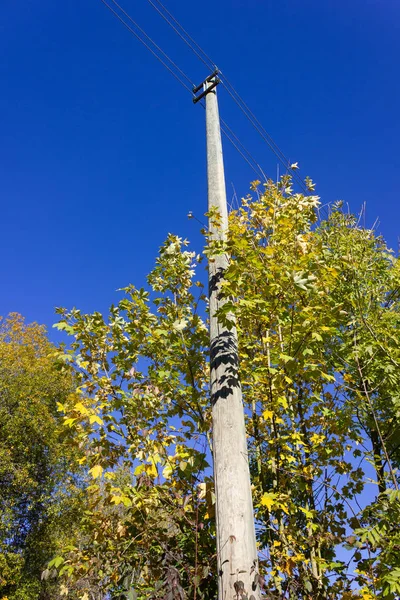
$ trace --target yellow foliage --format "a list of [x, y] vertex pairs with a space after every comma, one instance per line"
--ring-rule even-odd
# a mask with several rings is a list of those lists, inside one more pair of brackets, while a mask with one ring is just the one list
[[276, 501], [276, 494], [272, 493], [264, 493], [261, 499], [260, 503], [262, 506], [266, 506], [268, 510], [272, 510], [271, 509], [274, 505]]
[[144, 468], [146, 472], [150, 477], [154, 478], [158, 477], [158, 471], [154, 463], [150, 463], [152, 464], [148, 464], [144, 465]]
[[85, 416], [89, 414], [89, 412], [87, 408], [81, 403], [83, 402], [79, 402], [74, 406], [74, 410]]
[[146, 465], [144, 464], [139, 464], [135, 469], [133, 473], [136, 478], [138, 476], [145, 471]]
[[101, 465], [97, 465], [92, 468], [89, 471], [94, 479], [100, 478], [103, 472], [103, 468]]
[[313, 445], [321, 444], [324, 440], [325, 442], [326, 436], [322, 434], [320, 434], [314, 433], [311, 437], [310, 440]]
[[89, 418], [90, 425], [91, 424], [96, 423], [100, 425], [103, 425], [103, 420], [97, 415], [91, 415]]
[[172, 465], [169, 463], [167, 463], [162, 472], [164, 479], [168, 479], [170, 478], [172, 474], [174, 469]]

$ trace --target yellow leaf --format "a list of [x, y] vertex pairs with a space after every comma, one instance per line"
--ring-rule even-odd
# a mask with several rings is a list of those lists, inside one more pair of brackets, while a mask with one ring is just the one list
[[152, 463], [153, 464], [149, 464], [145, 465], [145, 468], [146, 472], [149, 476], [154, 478], [158, 476], [158, 472], [156, 466]]
[[141, 464], [137, 466], [134, 471], [134, 476], [136, 476], [136, 477], [142, 473], [145, 469], [147, 467], [143, 464]]
[[273, 415], [274, 415], [273, 411], [269, 410], [265, 410], [263, 413], [263, 418], [266, 420], [272, 420]]
[[97, 465], [95, 466], [89, 470], [89, 471], [94, 479], [101, 477], [101, 476], [103, 472], [103, 468], [101, 465]]
[[307, 509], [300, 507], [298, 508], [304, 513], [308, 520], [313, 518], [313, 513]]
[[79, 403], [75, 404], [74, 409], [78, 412], [83, 415], [87, 415], [88, 413], [88, 409], [81, 403], [83, 402], [77, 402]]
[[149, 456], [149, 460], [154, 464], [160, 463], [163, 461], [158, 453], [156, 453]]
[[130, 498], [129, 497], [124, 495], [123, 497], [122, 495], [122, 501], [125, 506], [128, 507], [132, 506], [132, 502]]
[[123, 502], [122, 498], [123, 497], [114, 495], [114, 496], [111, 497], [110, 502], [115, 503], [113, 504], [118, 505]]
[[288, 515], [289, 515], [289, 511], [287, 506], [283, 503], [279, 503], [278, 506], [281, 510], [282, 510]]
[[305, 555], [301, 553], [297, 553], [299, 554], [296, 554], [292, 557], [294, 561], [299, 562], [304, 562], [305, 558]]
[[372, 599], [376, 597], [375, 596], [371, 594], [371, 592], [366, 588], [362, 588], [360, 591], [361, 596], [363, 600], [374, 600]]
[[91, 485], [86, 488], [88, 492], [97, 492], [100, 488], [100, 486], [96, 484], [92, 484], [94, 485]]
[[272, 507], [275, 503], [276, 498], [276, 494], [272, 493], [264, 493], [261, 499], [260, 505], [265, 506], [266, 506], [269, 511]]
[[165, 479], [169, 479], [171, 476], [173, 472], [173, 468], [171, 464], [167, 464], [163, 470], [162, 474], [164, 478]]
[[289, 408], [288, 407], [288, 403], [287, 400], [285, 396], [283, 396], [278, 398], [278, 403], [285, 409]]
[[317, 445], [315, 444], [319, 444], [322, 442], [326, 439], [324, 435], [323, 434], [319, 434], [315, 433], [311, 436], [310, 440], [312, 444]]
[[95, 415], [91, 415], [89, 419], [90, 424], [96, 423], [100, 425], [103, 425], [103, 421], [99, 416]]
[[207, 483], [203, 483], [205, 482], [198, 484], [199, 494], [199, 498], [203, 499], [206, 497], [207, 489]]

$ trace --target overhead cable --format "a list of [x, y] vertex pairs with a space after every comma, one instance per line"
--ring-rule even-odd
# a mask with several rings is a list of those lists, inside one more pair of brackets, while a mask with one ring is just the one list
[[[225, 136], [257, 175], [263, 177], [263, 171], [249, 151], [239, 139], [226, 122], [221, 119], [221, 130]], [[192, 90], [154, 50], [120, 15], [120, 14], [111, 7], [105, 0], [100, 0], [118, 19], [159, 61], [192, 96]], [[193, 82], [190, 79], [176, 64], [133, 19], [115, 0], [110, 0], [119, 10], [137, 29], [162, 55], [194, 88]]]
[[[160, 15], [174, 30], [178, 35], [189, 47], [203, 63], [208, 69], [214, 70], [216, 66], [211, 59], [183, 27], [179, 22], [167, 9], [160, 0], [147, 0], [151, 5]], [[156, 5], [156, 3], [160, 6], [162, 10]], [[170, 23], [172, 19], [173, 23]]]
[[224, 132], [226, 136], [240, 153], [246, 161], [251, 167], [260, 179], [264, 179], [266, 181], [265, 175], [261, 167], [258, 163], [254, 157], [247, 149], [237, 136], [223, 119], [221, 117], [221, 129], [224, 128], [229, 131], [229, 132], [236, 141], [239, 146], [243, 148], [243, 150], [249, 158], [248, 160], [244, 154], [243, 154], [234, 142], [233, 142], [225, 131]]
[[118, 8], [135, 26], [157, 49], [161, 54], [167, 58], [170, 62], [177, 70], [193, 87], [194, 83], [190, 79], [172, 60], [150, 37], [132, 18], [115, 0], [111, 0], [115, 6], [119, 7]]
[[[290, 170], [290, 162], [282, 151], [265, 129], [233, 86], [225, 76], [221, 70], [222, 80], [225, 89], [245, 115], [250, 122], [278, 159], [285, 169]], [[192, 51], [209, 69], [214, 70], [216, 67], [215, 63], [169, 11], [160, 0], [147, 0], [153, 7], [187, 45]], [[296, 172], [292, 170], [291, 174], [306, 194], [309, 193], [302, 179]]]
[[[138, 33], [131, 27], [124, 20], [105, 0], [100, 0], [119, 20], [159, 61], [177, 80], [187, 90], [192, 94], [192, 91], [190, 87], [182, 81], [179, 77], [167, 63], [154, 51], [146, 41], [142, 39]], [[178, 71], [182, 73], [187, 80], [192, 83], [188, 77], [182, 72], [168, 56], [165, 52], [161, 50], [149, 36], [128, 16], [130, 21], [135, 24], [135, 25], [143, 34], [162, 54]], [[113, 0], [112, 1], [116, 6], [120, 6]], [[126, 13], [121, 9], [122, 12]]]
[[[293, 177], [307, 195], [308, 191], [301, 177], [293, 170], [291, 170], [291, 166], [289, 159], [287, 159], [283, 153], [259, 121], [241, 98], [234, 88], [229, 83], [229, 87], [225, 84], [223, 78], [220, 82], [224, 85], [225, 89], [252, 125], [269, 147], [284, 167], [285, 169], [290, 170]], [[222, 71], [221, 74], [223, 76]]]

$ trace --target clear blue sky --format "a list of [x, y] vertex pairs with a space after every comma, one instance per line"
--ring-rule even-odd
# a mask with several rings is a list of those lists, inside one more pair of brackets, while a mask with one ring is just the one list
[[[0, 315], [15, 311], [52, 327], [55, 306], [78, 307], [86, 311], [103, 310], [118, 297], [115, 290], [131, 282], [142, 286], [159, 247], [169, 231], [191, 239], [200, 248], [199, 223], [186, 217], [189, 209], [200, 218], [206, 209], [206, 182], [204, 112], [175, 81], [98, 0], [77, 1], [31, 0], [2, 0], [0, 11], [0, 116], [1, 280]], [[380, 219], [379, 229], [396, 250], [400, 212], [398, 197], [400, 107], [400, 5], [398, 0], [353, 0], [349, 2], [328, 0], [205, 0], [200, 2], [165, 0], [166, 5], [227, 75], [283, 151], [317, 182], [317, 190], [324, 202], [343, 199], [355, 210], [367, 201], [367, 224]], [[182, 67], [196, 83], [209, 73], [144, 0], [119, 0], [126, 9]], [[276, 174], [276, 160], [222, 88], [219, 92], [221, 114], [272, 177]], [[245, 195], [254, 175], [240, 156], [225, 143], [226, 176], [229, 195], [233, 183], [239, 195]]]

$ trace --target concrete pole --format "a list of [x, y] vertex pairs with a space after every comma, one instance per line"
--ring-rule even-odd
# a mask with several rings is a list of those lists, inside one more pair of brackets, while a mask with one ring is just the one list
[[[252, 500], [242, 394], [238, 373], [237, 330], [224, 328], [216, 317], [216, 312], [223, 303], [219, 297], [219, 288], [228, 262], [225, 255], [210, 256], [209, 267], [210, 343], [213, 459], [216, 502], [217, 559], [219, 578], [219, 600], [258, 600], [260, 596], [259, 586], [254, 583], [257, 579], [258, 567], [253, 507]], [[228, 229], [227, 205], [221, 137], [216, 88], [206, 94], [206, 114], [208, 201], [209, 210], [215, 207], [221, 217], [220, 227], [209, 224], [211, 236], [214, 240], [224, 240]]]

